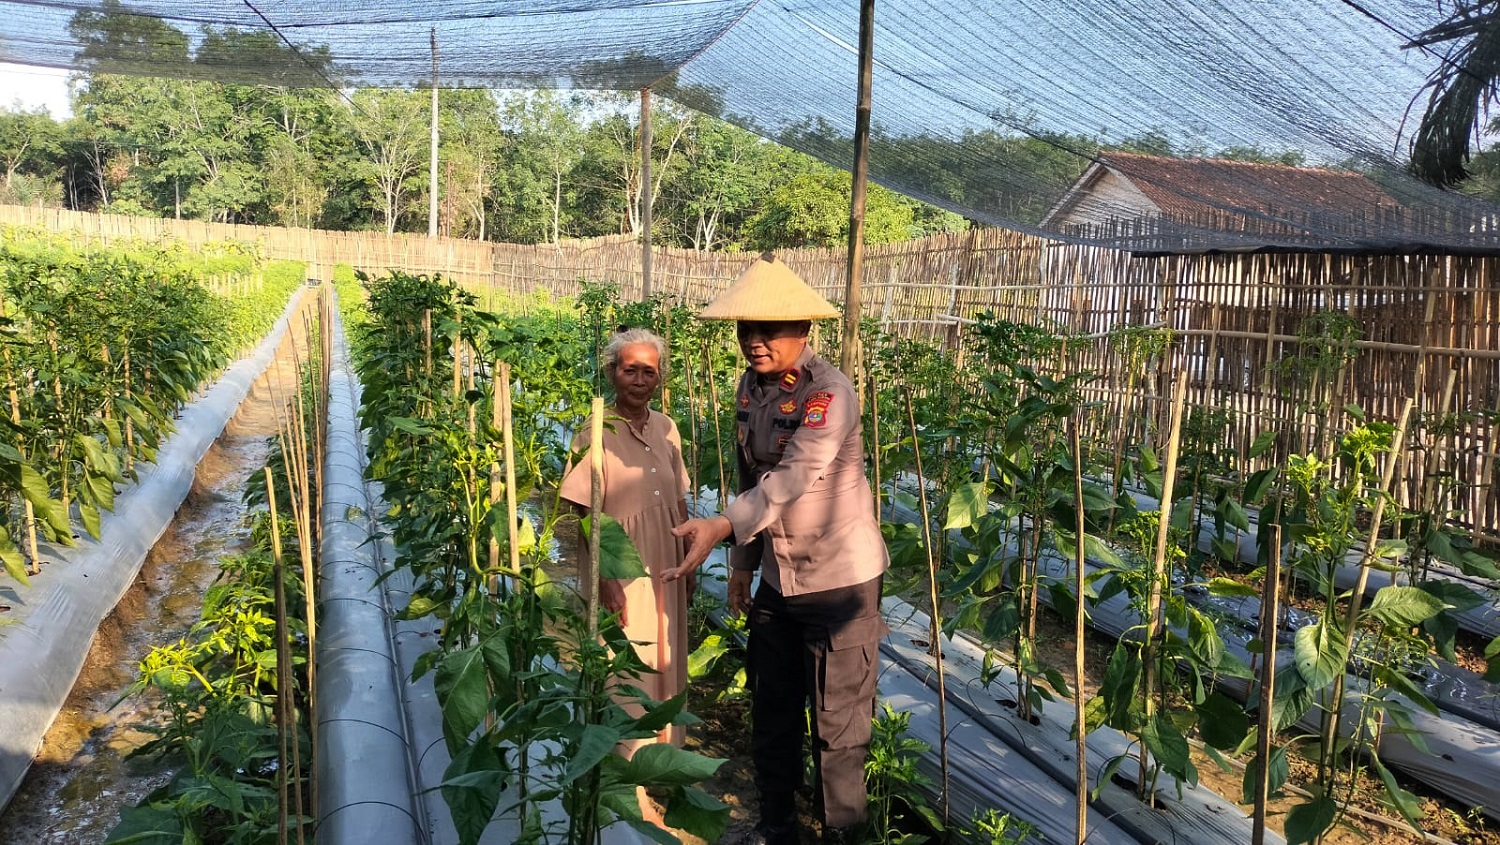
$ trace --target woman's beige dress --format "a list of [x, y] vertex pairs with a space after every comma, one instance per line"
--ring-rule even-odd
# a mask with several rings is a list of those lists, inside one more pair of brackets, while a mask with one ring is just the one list
[[[643, 432], [638, 432], [612, 412], [603, 435], [605, 453], [603, 464], [604, 511], [620, 523], [634, 544], [650, 577], [624, 581], [628, 622], [624, 630], [644, 662], [658, 672], [643, 676], [637, 685], [655, 700], [664, 700], [681, 693], [686, 687], [688, 650], [686, 578], [664, 584], [659, 575], [682, 564], [684, 543], [669, 532], [681, 522], [680, 508], [689, 485], [679, 435], [672, 418], [652, 410]], [[573, 451], [583, 455], [565, 477], [560, 491], [563, 498], [586, 508], [591, 504], [591, 466], [586, 450], [590, 438], [587, 428], [574, 437]], [[673, 725], [659, 734], [660, 740], [682, 745], [683, 728]], [[585, 588], [594, 571], [584, 554], [580, 566], [580, 585]], [[645, 742], [628, 743], [627, 756]]]

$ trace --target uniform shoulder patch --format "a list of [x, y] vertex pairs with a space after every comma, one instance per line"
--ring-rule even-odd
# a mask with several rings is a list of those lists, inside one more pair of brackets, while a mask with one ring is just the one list
[[748, 393], [743, 391], [739, 394], [738, 403], [741, 408], [748, 408], [750, 404], [750, 397]]
[[805, 401], [804, 406], [805, 411], [803, 424], [810, 428], [820, 428], [826, 425], [828, 409], [832, 402], [834, 397], [831, 392], [819, 391], [811, 394]]

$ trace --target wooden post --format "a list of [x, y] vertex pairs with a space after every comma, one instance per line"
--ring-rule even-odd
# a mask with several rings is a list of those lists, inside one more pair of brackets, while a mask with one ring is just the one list
[[860, 0], [860, 35], [858, 89], [853, 163], [848, 257], [841, 351], [841, 370], [853, 383], [856, 396], [861, 396], [860, 350], [861, 282], [863, 254], [863, 239], [871, 110], [872, 68], [874, 21], [874, 0]]
[[645, 86], [640, 93], [640, 127], [639, 132], [641, 148], [641, 182], [639, 204], [641, 239], [642, 301], [649, 300], [653, 292], [653, 258], [652, 253], [653, 219], [652, 148], [651, 105], [651, 89]]
[[1259, 723], [1257, 727], [1257, 756], [1258, 769], [1255, 782], [1251, 845], [1263, 845], [1265, 840], [1267, 807], [1269, 788], [1269, 762], [1274, 724], [1272, 715], [1280, 608], [1281, 526], [1274, 523], [1269, 526], [1271, 533], [1271, 543], [1262, 595], [1262, 613], [1260, 628], [1262, 647], [1262, 661], [1259, 696]]
[[438, 179], [439, 141], [439, 90], [438, 67], [439, 58], [435, 27], [431, 27], [430, 36], [432, 63], [430, 133], [429, 198], [429, 216], [428, 235], [430, 239], [438, 237], [439, 184]]

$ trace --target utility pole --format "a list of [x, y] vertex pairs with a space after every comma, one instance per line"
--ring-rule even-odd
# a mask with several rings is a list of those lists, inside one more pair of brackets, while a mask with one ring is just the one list
[[431, 239], [438, 236], [439, 185], [438, 176], [438, 148], [439, 142], [438, 119], [439, 115], [438, 76], [438, 46], [434, 26], [430, 31], [432, 59], [430, 136], [429, 205], [429, 221], [428, 234]]
[[639, 212], [642, 242], [642, 301], [649, 300], [652, 294], [653, 257], [652, 251], [653, 203], [653, 187], [651, 169], [652, 154], [651, 105], [651, 88], [641, 88], [640, 101], [640, 124], [639, 135], [641, 147], [641, 184]]
[[860, 8], [858, 92], [854, 146], [846, 292], [844, 304], [841, 370], [854, 383], [856, 396], [862, 396], [860, 366], [862, 355], [860, 347], [859, 327], [861, 312], [861, 286], [866, 189], [868, 170], [869, 140], [871, 118], [873, 34], [874, 24], [874, 0], [861, 0]]

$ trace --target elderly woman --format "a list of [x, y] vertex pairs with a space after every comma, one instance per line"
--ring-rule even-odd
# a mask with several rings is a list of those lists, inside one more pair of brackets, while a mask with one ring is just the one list
[[[602, 606], [619, 615], [627, 637], [637, 644], [638, 656], [658, 673], [641, 678], [638, 686], [655, 700], [666, 700], [682, 692], [686, 686], [688, 653], [687, 608], [691, 584], [659, 577], [682, 564], [684, 547], [671, 531], [688, 518], [684, 496], [688, 486], [679, 433], [671, 418], [649, 407], [666, 374], [667, 348], [661, 337], [645, 329], [629, 329], [612, 335], [600, 362], [616, 394], [603, 435], [603, 511], [620, 523], [640, 554], [649, 577], [622, 580], [599, 579]], [[560, 491], [563, 498], [585, 509], [591, 504], [590, 461], [581, 459], [565, 477]], [[682, 726], [669, 726], [657, 738], [680, 746], [684, 739]], [[590, 433], [585, 429], [574, 439], [574, 453], [588, 449]], [[580, 566], [580, 585], [596, 575], [590, 561]], [[627, 757], [646, 742], [633, 741], [625, 749]]]

